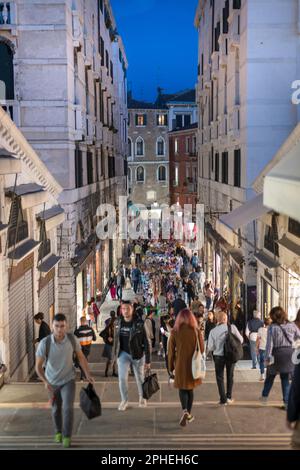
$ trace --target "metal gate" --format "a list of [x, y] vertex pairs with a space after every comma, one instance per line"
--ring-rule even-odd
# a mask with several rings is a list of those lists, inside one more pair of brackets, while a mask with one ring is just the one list
[[28, 353], [28, 372], [34, 367], [34, 348], [33, 343], [34, 335], [33, 312], [33, 293], [32, 270], [30, 269], [20, 278], [12, 284], [9, 293], [9, 327], [10, 361], [10, 375], [12, 376]]
[[54, 286], [54, 279], [52, 279], [40, 290], [39, 299], [39, 311], [43, 313], [44, 315], [44, 321], [50, 325], [50, 310], [52, 306], [54, 306], [55, 299]]

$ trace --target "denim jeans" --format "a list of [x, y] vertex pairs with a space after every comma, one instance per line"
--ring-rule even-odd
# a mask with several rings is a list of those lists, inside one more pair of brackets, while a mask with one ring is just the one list
[[122, 286], [117, 286], [117, 294], [118, 300], [122, 300]]
[[264, 374], [265, 364], [264, 365], [265, 359], [265, 350], [263, 350], [259, 349], [258, 359], [259, 361], [260, 371], [262, 375]]
[[[215, 365], [215, 371], [218, 389], [219, 390], [220, 400], [221, 403], [226, 403], [228, 399], [232, 399], [233, 380], [233, 376], [234, 372], [235, 364], [225, 360], [224, 356], [213, 356]], [[224, 371], [226, 365], [227, 387], [227, 392], [225, 395], [224, 376]]]
[[144, 380], [144, 372], [145, 356], [138, 360], [134, 360], [129, 354], [124, 351], [121, 351], [117, 361], [118, 365], [119, 387], [122, 401], [128, 401], [128, 375], [130, 366], [132, 365], [138, 389], [139, 397], [141, 398], [143, 397], [142, 384]]
[[[283, 401], [287, 406], [288, 402], [288, 399], [290, 386], [289, 379], [289, 373], [280, 373], [281, 384], [282, 390]], [[264, 397], [268, 397], [273, 385], [276, 375], [271, 374], [267, 372], [267, 375], [264, 383], [264, 387], [262, 392], [262, 396]]]
[[63, 385], [58, 387], [54, 387], [54, 395], [51, 396], [52, 402], [52, 417], [55, 429], [55, 433], [62, 433], [64, 437], [71, 437], [73, 424], [74, 405], [75, 393], [75, 380], [72, 380], [67, 383]]
[[252, 362], [252, 367], [255, 368], [256, 368], [257, 362], [256, 343], [256, 341], [251, 341], [250, 339], [250, 350]]
[[183, 411], [186, 410], [190, 413], [192, 408], [193, 402], [194, 397], [193, 390], [188, 390], [180, 389], [179, 391], [179, 395], [182, 408]]

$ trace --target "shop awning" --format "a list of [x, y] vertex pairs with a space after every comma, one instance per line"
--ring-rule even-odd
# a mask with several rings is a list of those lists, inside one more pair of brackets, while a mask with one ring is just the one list
[[21, 160], [14, 156], [9, 152], [2, 148], [0, 148], [0, 175], [3, 175], [20, 173], [22, 169], [21, 164]]
[[37, 220], [45, 221], [45, 225], [46, 231], [48, 231], [64, 222], [65, 218], [64, 209], [60, 206], [53, 206], [53, 207], [42, 212], [36, 215]]
[[15, 195], [21, 197], [22, 203], [22, 209], [25, 209], [33, 207], [46, 202], [49, 198], [47, 191], [45, 191], [43, 187], [37, 184], [33, 183], [23, 184], [15, 187], [10, 187], [5, 189], [5, 193], [6, 197], [10, 197], [11, 198]]
[[16, 249], [11, 251], [8, 255], [8, 258], [13, 260], [13, 265], [15, 266], [31, 253], [40, 246], [40, 242], [36, 241], [32, 239], [29, 239], [21, 245], [16, 248]]
[[216, 225], [217, 230], [231, 245], [235, 245], [237, 235], [233, 233], [233, 232], [252, 221], [257, 219], [261, 216], [264, 215], [271, 210], [263, 205], [263, 194], [259, 194], [259, 195], [248, 201], [236, 209], [227, 214], [222, 216], [217, 220]]
[[283, 238], [278, 241], [278, 244], [282, 246], [291, 252], [300, 257], [300, 245], [299, 245], [292, 241], [285, 235], [284, 234]]
[[75, 255], [75, 256], [72, 260], [72, 264], [74, 268], [75, 275], [77, 275], [84, 267], [87, 264], [92, 260], [95, 254], [95, 250], [89, 246], [85, 246], [80, 249], [76, 250]]
[[275, 259], [269, 256], [265, 253], [263, 251], [259, 251], [254, 255], [256, 259], [267, 267], [267, 268], [272, 269], [276, 268], [280, 266], [280, 263]]
[[53, 254], [52, 254], [42, 263], [38, 266], [38, 270], [41, 272], [42, 276], [44, 276], [50, 271], [60, 262], [61, 259], [62, 258]]
[[5, 230], [7, 230], [8, 226], [8, 224], [3, 224], [1, 221], [0, 224], [0, 233], [4, 231]]
[[264, 180], [264, 205], [271, 208], [278, 213], [282, 213], [300, 222], [299, 200], [300, 188], [300, 141], [286, 155], [279, 163], [277, 163], [267, 175]]

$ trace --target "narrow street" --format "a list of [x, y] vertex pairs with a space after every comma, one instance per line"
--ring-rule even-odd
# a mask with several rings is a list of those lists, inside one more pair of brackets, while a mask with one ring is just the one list
[[[208, 361], [207, 376], [202, 386], [196, 389], [194, 408], [195, 421], [184, 429], [178, 426], [181, 411], [179, 406], [178, 391], [168, 384], [164, 360], [153, 354], [152, 369], [159, 374], [160, 391], [151, 398], [146, 409], [138, 409], [138, 395], [134, 377], [129, 377], [129, 392], [130, 408], [123, 413], [116, 410], [120, 401], [118, 378], [104, 377], [105, 361], [102, 357], [103, 344], [94, 344], [90, 357], [90, 366], [96, 381], [95, 388], [101, 399], [102, 407], [102, 416], [89, 422], [79, 407], [79, 393], [83, 384], [77, 381], [76, 390], [73, 448], [84, 449], [241, 449], [290, 449], [290, 434], [285, 427], [285, 413], [281, 408], [281, 387], [278, 379], [273, 387], [268, 405], [262, 405], [259, 401], [262, 385], [258, 380], [259, 374], [258, 370], [251, 370], [251, 361], [240, 361], [236, 367], [234, 393], [235, 403], [225, 408], [218, 405], [218, 393], [212, 363]], [[48, 403], [46, 390], [41, 383], [12, 383], [3, 387], [0, 391], [0, 410], [1, 416], [0, 449], [58, 449], [53, 442], [51, 411]], [[104, 318], [118, 303], [109, 300], [103, 304], [102, 310]], [[133, 299], [134, 293], [129, 289], [124, 291], [124, 299]]]

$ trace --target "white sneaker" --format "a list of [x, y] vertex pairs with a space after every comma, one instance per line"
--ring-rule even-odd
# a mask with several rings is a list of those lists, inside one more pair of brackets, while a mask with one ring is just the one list
[[140, 408], [144, 408], [147, 407], [147, 400], [143, 398], [139, 398], [139, 406]]
[[259, 381], [264, 381], [265, 380], [265, 376], [266, 375], [262, 374], [261, 373]]
[[121, 401], [121, 402], [118, 408], [119, 411], [125, 411], [128, 407], [128, 401]]
[[230, 404], [234, 403], [234, 399], [231, 399], [227, 398], [227, 403]]

